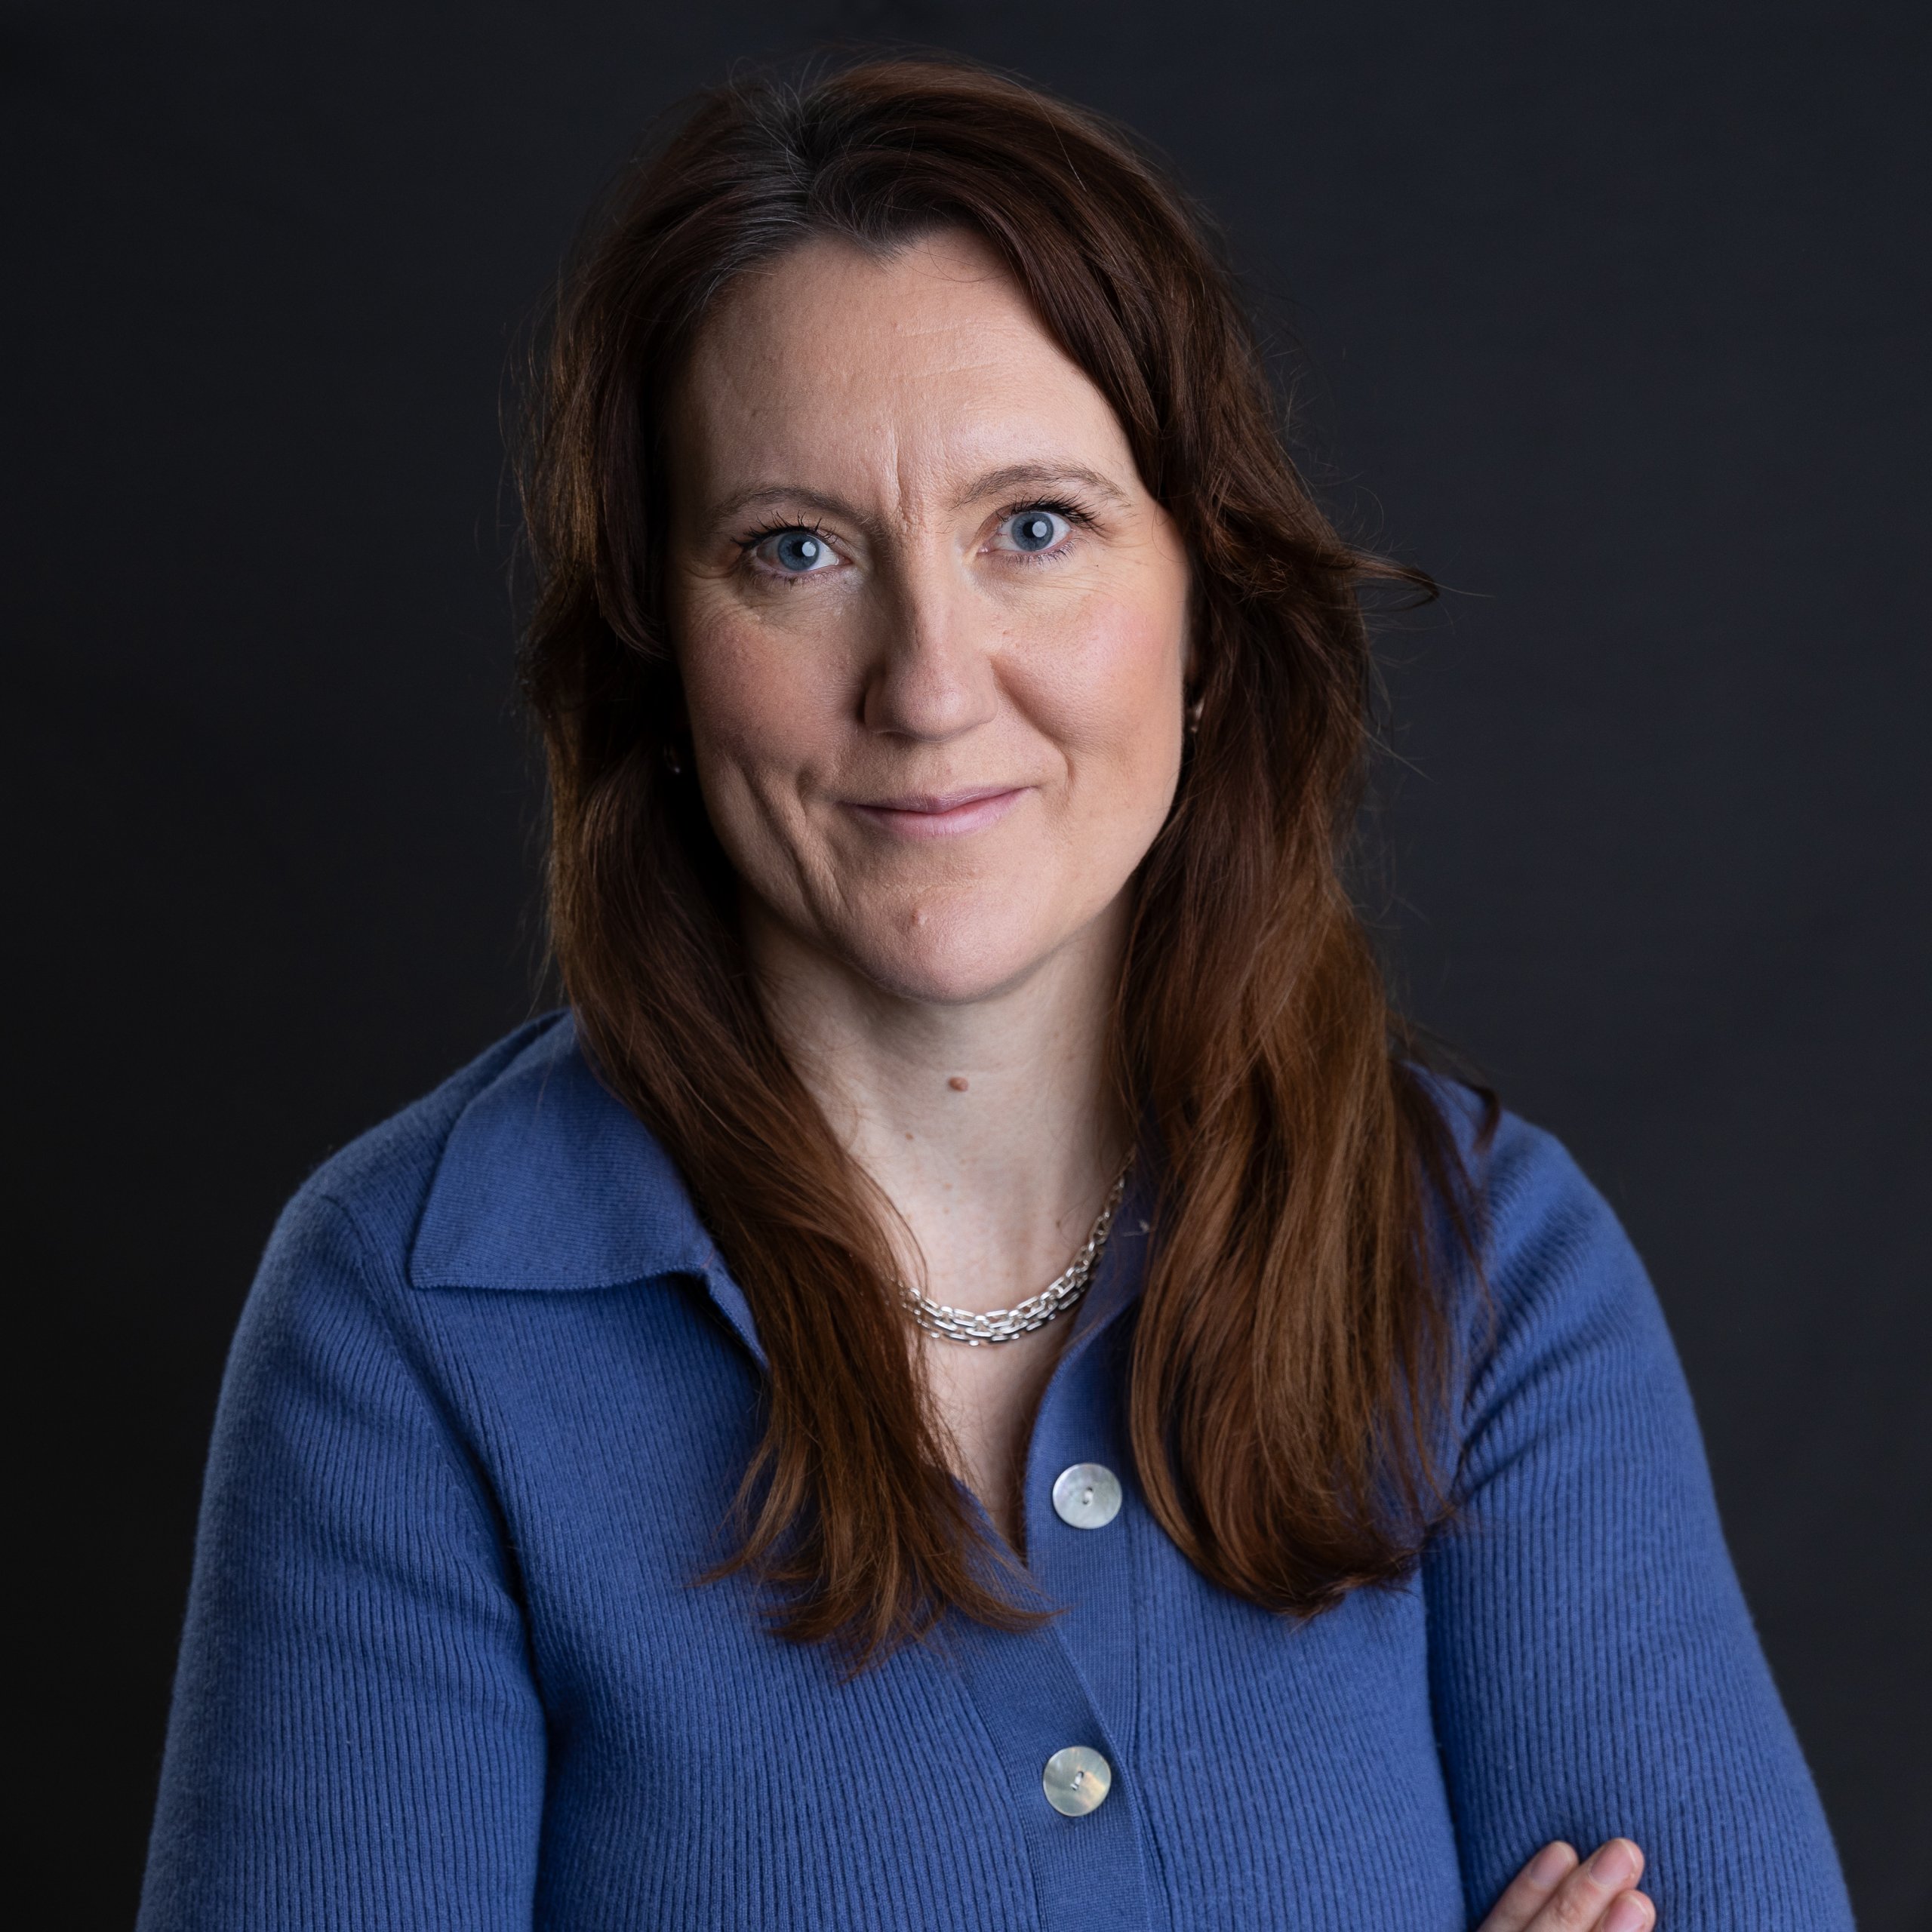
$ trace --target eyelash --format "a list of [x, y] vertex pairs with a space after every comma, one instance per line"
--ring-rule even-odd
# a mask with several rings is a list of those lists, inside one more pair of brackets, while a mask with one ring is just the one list
[[817, 522], [808, 522], [794, 518], [780, 518], [759, 527], [737, 540], [740, 548], [748, 551], [771, 537], [795, 530], [817, 537], [823, 536], [823, 524]]
[[[1042, 511], [1063, 517], [1072, 530], [1092, 529], [1097, 521], [1092, 510], [1074, 499], [1026, 499], [1009, 504], [998, 511], [995, 521], [998, 525], [1026, 511]], [[769, 522], [736, 539], [744, 565], [749, 567], [757, 546], [772, 537], [797, 531], [825, 540], [823, 523], [783, 518]], [[1045, 551], [1008, 552], [1017, 561], [1029, 567], [1054, 561], [1066, 549], [1067, 540], [1064, 540]], [[806, 581], [811, 574], [774, 571], [765, 574], [776, 580], [794, 584]]]
[[1000, 523], [1028, 511], [1041, 511], [1063, 517], [1070, 526], [1069, 537], [1041, 552], [1014, 552], [1010, 554], [1019, 562], [1029, 566], [1043, 565], [1055, 561], [1063, 553], [1072, 531], [1094, 528], [1097, 520], [1092, 511], [1084, 505], [1072, 499], [1030, 500], [1014, 503], [1000, 511], [996, 521]]

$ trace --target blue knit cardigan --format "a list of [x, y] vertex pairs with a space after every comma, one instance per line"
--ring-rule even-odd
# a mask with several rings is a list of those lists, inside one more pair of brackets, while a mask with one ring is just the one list
[[[1343, 1932], [1447, 1932], [1478, 1919], [1521, 1862], [1548, 1838], [1631, 1835], [1645, 1847], [1663, 1932], [1835, 1932], [1850, 1922], [1826, 1828], [1727, 1561], [1687, 1390], [1647, 1281], [1610, 1211], [1550, 1138], [1510, 1118], [1479, 1164], [1491, 1215], [1491, 1316], [1475, 1325], [1462, 1421], [1469, 1506], [1402, 1589], [1362, 1591], [1306, 1624], [1269, 1616], [1206, 1583], [1159, 1531], [1137, 1489], [1121, 1411], [1125, 1355], [1146, 1245], [1144, 1210], [1131, 1195], [1034, 1425], [1023, 1492], [1029, 1567], [1062, 1613], [1037, 1634], [1001, 1635], [961, 1623], [848, 1681], [836, 1658], [772, 1635], [744, 1579], [697, 1585], [758, 1430], [761, 1354], [752, 1316], [660, 1148], [589, 1074], [567, 1017], [538, 1020], [320, 1170], [281, 1217], [236, 1336], [217, 1422], [141, 1918], [143, 1932], [667, 1928], [1330, 1928]], [[1051, 1506], [1054, 1477], [1078, 1462], [1117, 1472], [1126, 1502], [1103, 1528], [1071, 1527]], [[1087, 1816], [1062, 1816], [1042, 1794], [1047, 1758], [1079, 1744], [1112, 1766], [1111, 1793]]]

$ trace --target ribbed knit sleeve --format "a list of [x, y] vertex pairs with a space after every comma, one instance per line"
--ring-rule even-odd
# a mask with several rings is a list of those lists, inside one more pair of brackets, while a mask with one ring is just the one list
[[238, 1330], [224, 1383], [205, 1486], [194, 1576], [140, 1918], [141, 1932], [272, 1932], [278, 1929], [529, 1927], [543, 1778], [544, 1734], [517, 1601], [490, 1502], [383, 1310], [383, 1284], [368, 1278], [356, 1232], [340, 1208], [312, 1192], [297, 1197], [276, 1230]]
[[1724, 1546], [1687, 1387], [1649, 1281], [1614, 1217], [1554, 1141], [1514, 1120], [1506, 1121], [1491, 1164], [1490, 1319], [1475, 1323], [1464, 1464], [1468, 1510], [1425, 1560], [1432, 1697], [1459, 1838], [1469, 1915], [1477, 1921], [1527, 1855], [1548, 1838], [1565, 1837], [1584, 1850], [1618, 1833], [1643, 1846], [1662, 1932], [1837, 1932], [1851, 1921], [1823, 1817], [1754, 1633]]

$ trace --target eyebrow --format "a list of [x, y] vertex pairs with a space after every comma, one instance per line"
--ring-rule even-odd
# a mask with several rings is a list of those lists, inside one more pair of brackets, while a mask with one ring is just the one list
[[[957, 494], [952, 507], [961, 508], [992, 497], [1031, 488], [1044, 493], [1057, 487], [1078, 485], [1121, 509], [1129, 507], [1128, 495], [1105, 475], [1084, 466], [1041, 462], [1008, 465], [980, 474]], [[759, 484], [729, 494], [712, 506], [712, 518], [721, 522], [766, 504], [799, 505], [863, 524], [866, 520], [853, 505], [836, 495], [783, 484]]]
[[989, 472], [977, 478], [958, 500], [959, 506], [992, 496], [1008, 494], [1023, 488], [1048, 489], [1070, 483], [1078, 484], [1122, 509], [1130, 506], [1128, 494], [1105, 475], [1083, 466], [1042, 463], [1014, 464]]

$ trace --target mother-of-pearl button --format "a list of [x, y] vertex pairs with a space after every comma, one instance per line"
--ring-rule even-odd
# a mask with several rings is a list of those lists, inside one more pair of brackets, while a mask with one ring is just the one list
[[1115, 1519], [1121, 1506], [1122, 1494], [1120, 1482], [1111, 1470], [1098, 1463], [1083, 1462], [1065, 1469], [1056, 1480], [1051, 1495], [1054, 1508], [1063, 1521], [1077, 1529], [1093, 1530], [1104, 1527]]
[[1081, 1817], [1095, 1810], [1106, 1800], [1112, 1785], [1112, 1767], [1100, 1753], [1085, 1746], [1070, 1746], [1056, 1752], [1047, 1761], [1041, 1780], [1047, 1801], [1058, 1812], [1067, 1817]]

